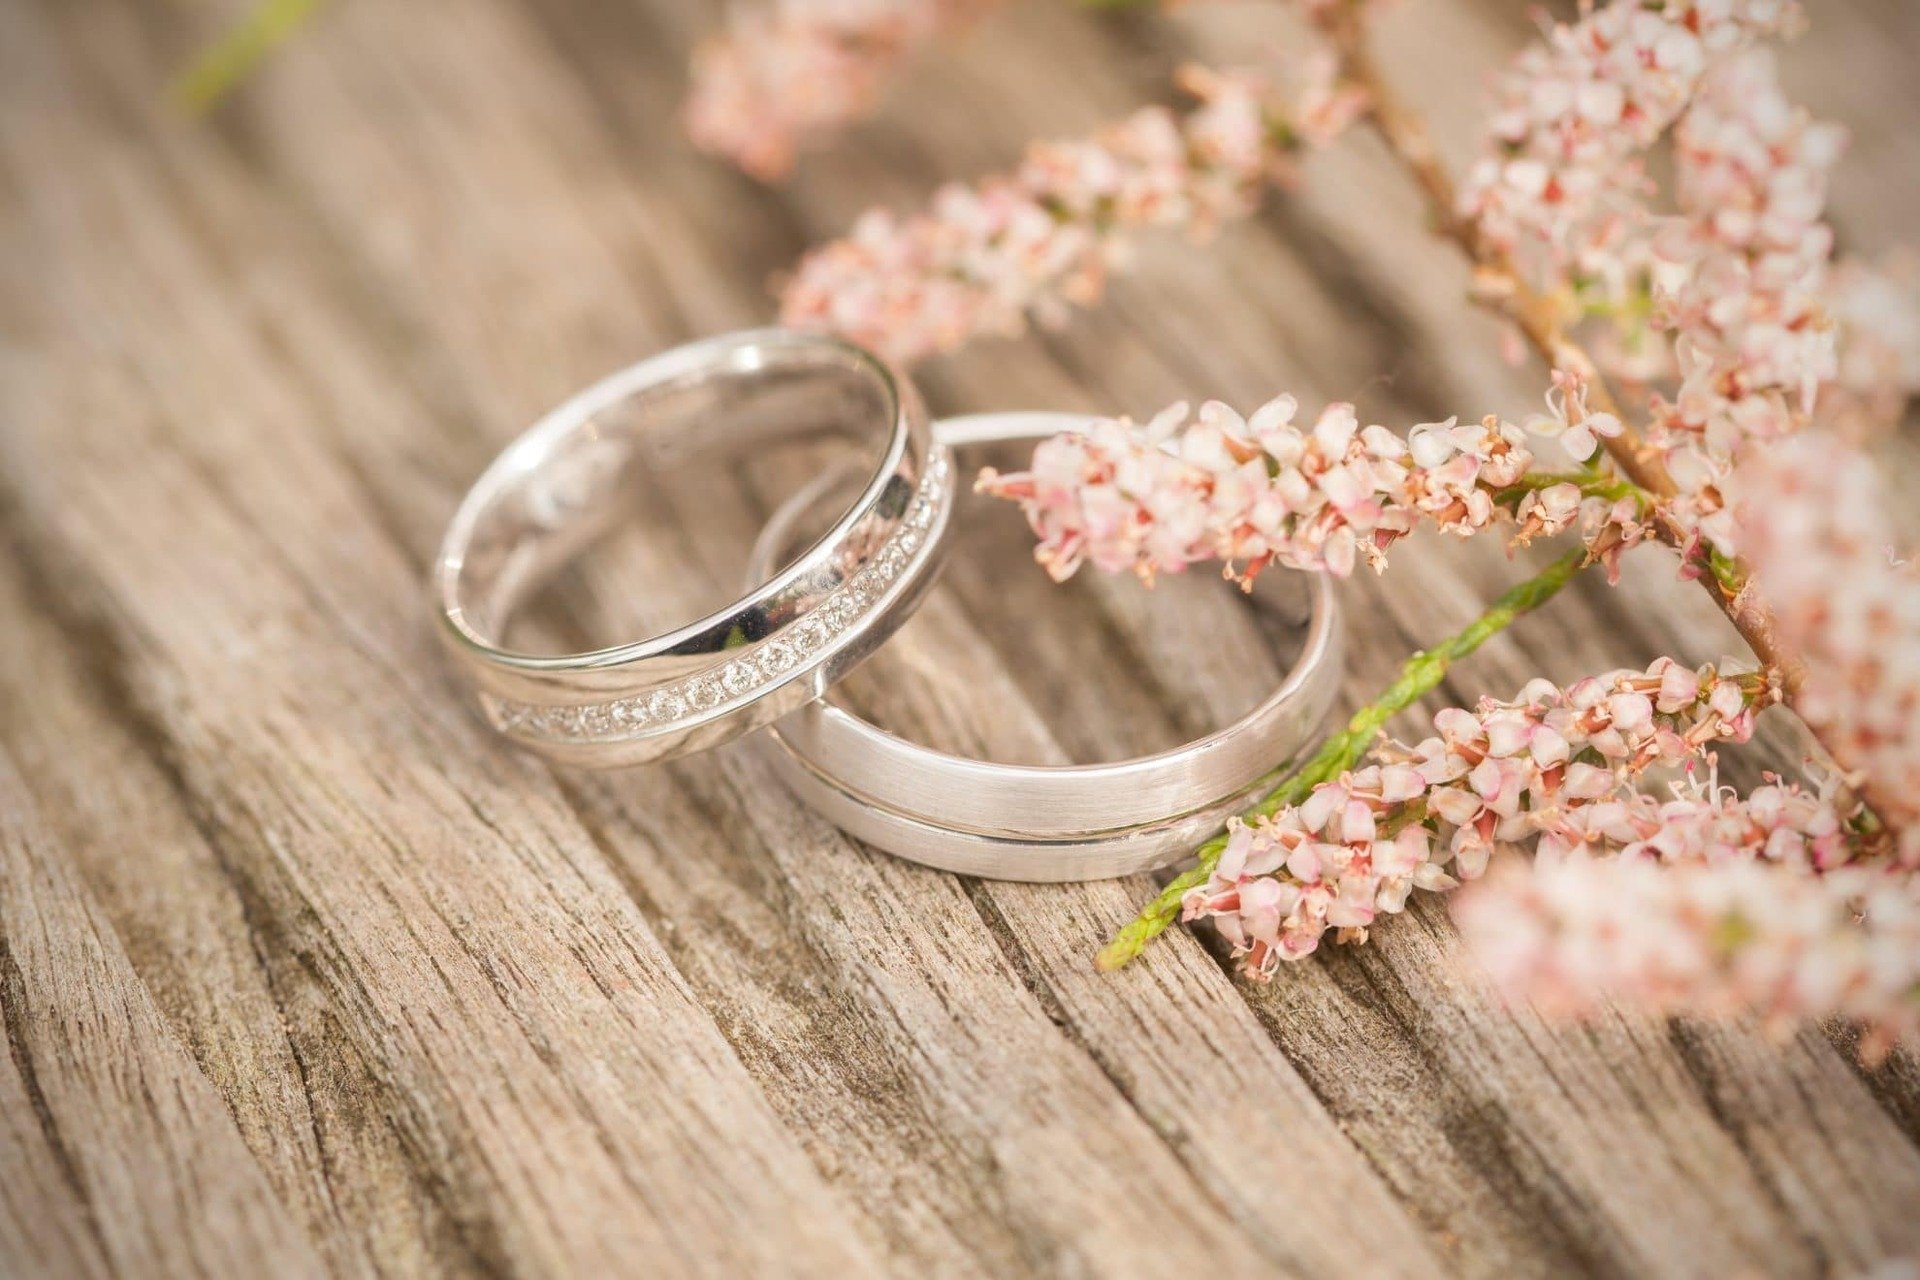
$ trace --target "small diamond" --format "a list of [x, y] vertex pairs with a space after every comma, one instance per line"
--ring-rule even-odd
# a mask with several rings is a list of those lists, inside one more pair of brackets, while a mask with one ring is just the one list
[[784, 639], [776, 639], [769, 642], [761, 654], [762, 669], [771, 674], [781, 672], [792, 666], [797, 659], [797, 655], [791, 643]]
[[711, 677], [703, 677], [692, 682], [687, 691], [687, 697], [690, 704], [694, 709], [703, 711], [714, 707], [722, 700], [723, 692], [718, 680]]
[[685, 698], [674, 689], [663, 689], [652, 694], [649, 700], [648, 708], [651, 714], [656, 720], [665, 721], [677, 720], [686, 714], [687, 706]]
[[753, 687], [756, 677], [752, 669], [743, 662], [737, 661], [729, 664], [721, 673], [720, 680], [723, 687], [729, 695], [737, 696], [746, 692]]
[[826, 630], [837, 631], [843, 629], [851, 619], [852, 614], [844, 587], [836, 590], [812, 615]]
[[793, 635], [793, 645], [803, 652], [812, 652], [826, 643], [829, 633], [829, 627], [825, 622], [817, 617], [810, 617], [795, 628]]

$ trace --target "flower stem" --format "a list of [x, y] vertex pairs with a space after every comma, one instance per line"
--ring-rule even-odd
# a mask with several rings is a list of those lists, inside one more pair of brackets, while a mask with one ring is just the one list
[[1583, 495], [1615, 501], [1625, 497], [1636, 497], [1644, 509], [1652, 503], [1652, 496], [1630, 482], [1607, 470], [1592, 467], [1578, 471], [1530, 473], [1509, 486], [1494, 492], [1493, 501], [1504, 506], [1514, 504], [1527, 492], [1548, 489], [1564, 483], [1578, 487]]
[[[1470, 654], [1521, 616], [1548, 602], [1589, 561], [1584, 548], [1576, 548], [1560, 556], [1539, 573], [1509, 589], [1467, 627], [1432, 648], [1414, 653], [1406, 660], [1397, 679], [1378, 698], [1355, 713], [1344, 729], [1328, 738], [1308, 762], [1279, 781], [1263, 799], [1240, 815], [1245, 820], [1268, 816], [1305, 799], [1314, 787], [1354, 767], [1388, 720], [1436, 687], [1455, 660]], [[1199, 847], [1196, 865], [1173, 880], [1130, 923], [1117, 932], [1097, 956], [1096, 965], [1103, 970], [1113, 970], [1133, 959], [1179, 916], [1183, 895], [1209, 877], [1227, 843], [1224, 834]]]
[[175, 103], [191, 115], [203, 115], [219, 104], [266, 59], [271, 52], [302, 29], [320, 8], [324, 0], [257, 0], [246, 13], [197, 56], [173, 81], [168, 90]]

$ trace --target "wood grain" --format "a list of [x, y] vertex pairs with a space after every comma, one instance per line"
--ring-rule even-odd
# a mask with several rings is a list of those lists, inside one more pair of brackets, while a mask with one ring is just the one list
[[[1094, 974], [1087, 957], [1151, 885], [992, 885], [932, 873], [859, 847], [784, 799], [750, 746], [611, 777], [554, 771], [499, 746], [468, 716], [435, 654], [419, 579], [460, 490], [521, 423], [583, 381], [647, 350], [770, 315], [766, 279], [866, 206], [1007, 163], [1027, 136], [1080, 130], [1164, 92], [1171, 65], [1298, 35], [1265, 8], [1197, 5], [1175, 18], [1017, 5], [921, 69], [889, 108], [774, 192], [691, 155], [674, 131], [685, 51], [713, 15], [660, 0], [455, 0], [431, 7], [342, 0], [211, 121], [190, 125], [159, 109], [161, 85], [204, 28], [199, 11], [95, 0], [0, 10], [0, 782], [0, 1270], [9, 1275], [840, 1274], [1370, 1274], [1845, 1275], [1920, 1247], [1920, 1071], [1905, 1057], [1863, 1075], [1840, 1029], [1775, 1046], [1742, 1029], [1614, 1016], [1577, 1028], [1495, 1008], [1460, 961], [1445, 911], [1430, 905], [1263, 988], [1241, 983], [1203, 939], [1178, 932], [1120, 975]], [[1461, 264], [1420, 234], [1417, 195], [1362, 141], [1315, 160], [1303, 188], [1210, 250], [1153, 243], [1107, 305], [1059, 332], [973, 348], [921, 371], [935, 407], [1147, 410], [1179, 396], [1353, 398], [1382, 422], [1526, 408], [1540, 378], [1501, 364], [1490, 323], [1463, 310]], [[1214, 582], [1045, 584], [1008, 512], [976, 510], [947, 584], [848, 694], [898, 731], [1000, 759], [1094, 759], [1170, 745], [1247, 707], [1283, 667], [1293, 626]], [[1912, 12], [1891, 0], [1827, 8], [1788, 68], [1803, 97], [1856, 127], [1855, 164], [1835, 195], [1843, 240], [1888, 244], [1914, 215]], [[1697, 662], [1732, 648], [1731, 631], [1652, 555], [1621, 589], [1587, 582], [1455, 671], [1436, 703], [1672, 653]], [[562, 637], [631, 627], [637, 582], [662, 602], [730, 580], [791, 461], [657, 497], [699, 535], [609, 548], [542, 620]], [[1518, 570], [1490, 546], [1411, 542], [1388, 580], [1344, 589], [1356, 636], [1346, 697], [1368, 697], [1409, 648], [1453, 630]], [[1478, 78], [1528, 34], [1506, 5], [1425, 0], [1387, 18], [1386, 51], [1455, 160], [1472, 145]], [[1742, 777], [1795, 756], [1784, 727], [1732, 763]]]

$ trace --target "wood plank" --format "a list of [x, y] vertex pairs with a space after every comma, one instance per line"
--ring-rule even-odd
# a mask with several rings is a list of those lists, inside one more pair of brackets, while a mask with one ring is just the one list
[[8, 1192], [4, 1254], [14, 1275], [71, 1268], [76, 1272], [158, 1275], [318, 1275], [320, 1261], [272, 1192], [212, 1086], [172, 1036], [104, 921], [72, 878], [11, 759], [0, 752], [0, 1005], [11, 1054], [2, 1086], [18, 1105], [6, 1108], [7, 1148], [23, 1155], [6, 1180], [30, 1173], [50, 1181], [32, 1206]]
[[53, 838], [118, 938], [172, 1031], [216, 1088], [277, 1196], [296, 1216], [334, 1274], [418, 1273], [432, 1257], [461, 1257], [459, 1238], [404, 1151], [359, 1056], [333, 1032], [324, 990], [300, 964], [259, 904], [243, 900], [244, 881], [229, 877], [218, 844], [204, 837], [167, 765], [165, 734], [129, 715], [133, 704], [114, 695], [118, 665], [110, 633], [94, 625], [61, 632], [35, 601], [60, 595], [48, 582], [29, 585], [19, 577], [25, 556], [0, 567], [0, 612], [20, 621], [0, 632], [0, 747], [10, 750]]
[[0, 1062], [0, 1103], [8, 1120], [0, 1126], [0, 1164], [9, 1174], [0, 1184], [0, 1256], [12, 1274], [90, 1277], [111, 1275], [103, 1251], [87, 1219], [86, 1207], [73, 1176], [35, 1114], [34, 1100], [11, 1054]]

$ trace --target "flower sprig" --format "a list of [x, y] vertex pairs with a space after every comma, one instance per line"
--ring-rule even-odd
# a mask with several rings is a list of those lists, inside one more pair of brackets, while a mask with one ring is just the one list
[[1841, 153], [1845, 135], [1837, 127], [1811, 120], [1789, 103], [1780, 87], [1771, 51], [1757, 48], [1723, 62], [1703, 77], [1695, 101], [1674, 128], [1676, 195], [1686, 217], [1664, 228], [1655, 251], [1682, 270], [1670, 284], [1655, 276], [1653, 329], [1671, 336], [1675, 390], [1654, 396], [1647, 433], [1680, 491], [1675, 507], [1718, 549], [1736, 550], [1723, 490], [1744, 444], [1781, 439], [1806, 425], [1818, 389], [1837, 375], [1835, 325], [1825, 309], [1832, 234], [1823, 219], [1829, 172]]
[[1746, 456], [1737, 473], [1737, 526], [1760, 586], [1771, 601], [1781, 629], [1805, 663], [1799, 712], [1824, 742], [1853, 767], [1848, 779], [1889, 827], [1903, 863], [1920, 869], [1920, 662], [1920, 562], [1900, 552], [1887, 495], [1868, 456], [1834, 441], [1797, 437]]
[[[1412, 889], [1442, 891], [1484, 874], [1497, 845], [1533, 844], [1548, 855], [1625, 842], [1629, 857], [1636, 845], [1661, 839], [1664, 824], [1639, 822], [1645, 810], [1631, 784], [1650, 767], [1699, 762], [1711, 743], [1750, 737], [1756, 710], [1776, 696], [1766, 676], [1721, 677], [1710, 665], [1693, 671], [1664, 658], [1644, 671], [1617, 671], [1562, 687], [1534, 680], [1511, 702], [1482, 701], [1475, 711], [1451, 708], [1434, 715], [1433, 735], [1412, 746], [1390, 741], [1374, 747], [1368, 764], [1313, 786], [1301, 800], [1250, 821], [1235, 819], [1205, 883], [1184, 893], [1183, 919], [1212, 919], [1252, 977], [1270, 978], [1279, 962], [1309, 955], [1330, 928], [1347, 940], [1362, 940], [1377, 914], [1401, 912]], [[1766, 840], [1798, 839], [1819, 849], [1811, 858], [1837, 860], [1842, 823], [1830, 809], [1795, 792], [1794, 803], [1774, 804]]]
[[1497, 83], [1482, 156], [1467, 174], [1457, 209], [1477, 230], [1484, 251], [1507, 259], [1533, 287], [1553, 290], [1569, 279], [1610, 283], [1609, 294], [1624, 291], [1644, 267], [1649, 247], [1641, 209], [1651, 187], [1645, 155], [1689, 106], [1710, 68], [1728, 53], [1798, 22], [1798, 7], [1782, 0], [1661, 0], [1657, 3], [1612, 3], [1592, 8], [1574, 22], [1551, 25], [1542, 40], [1524, 50]]
[[1865, 1027], [1857, 1052], [1871, 1064], [1900, 1044], [1920, 1042], [1920, 899], [1910, 874], [1875, 865], [1851, 865], [1823, 874], [1760, 853], [1749, 831], [1773, 828], [1790, 806], [1805, 806], [1809, 797], [1774, 786], [1761, 788], [1744, 800], [1706, 788], [1678, 797], [1658, 815], [1664, 826], [1687, 840], [1684, 856], [1549, 859], [1531, 867], [1508, 865], [1462, 895], [1453, 911], [1469, 944], [1504, 994], [1560, 1016], [1592, 1015], [1611, 999], [1649, 1012], [1717, 1017], [1758, 1016], [1764, 1029], [1781, 1036], [1805, 1021], [1838, 1015]]
[[1871, 259], [1846, 255], [1837, 260], [1828, 280], [1827, 309], [1836, 323], [1838, 351], [1834, 382], [1820, 389], [1818, 402], [1823, 425], [1856, 439], [1869, 439], [1897, 426], [1909, 401], [1920, 394], [1920, 255], [1909, 249], [1897, 249]]
[[1308, 429], [1294, 424], [1299, 405], [1290, 394], [1277, 397], [1245, 417], [1218, 401], [1207, 402], [1193, 415], [1185, 403], [1174, 404], [1143, 425], [1120, 417], [1054, 436], [1037, 446], [1030, 469], [1014, 473], [982, 472], [977, 489], [1019, 503], [1038, 538], [1036, 557], [1055, 579], [1065, 579], [1087, 562], [1104, 571], [1133, 571], [1145, 579], [1205, 560], [1222, 560], [1230, 576], [1247, 583], [1268, 564], [1347, 575], [1361, 562], [1382, 570], [1391, 545], [1422, 524], [1465, 537], [1504, 521], [1518, 542], [1559, 533], [1586, 517], [1590, 544], [1612, 569], [1621, 550], [1643, 536], [1644, 495], [1600, 468], [1552, 474], [1536, 469], [1535, 440], [1555, 437], [1579, 462], [1593, 456], [1597, 439], [1619, 430], [1612, 416], [1588, 410], [1579, 384], [1564, 379], [1548, 397], [1548, 410], [1518, 425], [1493, 416], [1465, 425], [1456, 419], [1415, 425], [1404, 439], [1381, 425], [1361, 425], [1351, 404], [1330, 403]]
[[[1238, 816], [1243, 821], [1254, 821], [1300, 802], [1314, 787], [1355, 767], [1389, 721], [1439, 686], [1454, 663], [1472, 654], [1493, 637], [1553, 599], [1589, 561], [1586, 550], [1577, 548], [1558, 557], [1536, 573], [1507, 590], [1465, 628], [1433, 646], [1408, 657], [1391, 686], [1354, 713], [1342, 729], [1328, 737], [1304, 765], [1276, 779], [1268, 795]], [[1196, 864], [1172, 879], [1096, 956], [1096, 965], [1109, 971], [1128, 963], [1179, 917], [1188, 891], [1205, 882], [1227, 847], [1225, 835], [1210, 840], [1196, 851]]]
[[692, 60], [692, 86], [685, 110], [688, 135], [697, 146], [728, 159], [744, 171], [766, 182], [781, 179], [790, 172], [801, 149], [822, 141], [873, 109], [905, 61], [941, 35], [965, 28], [997, 6], [1001, 0], [767, 0], [754, 6], [729, 5], [725, 30], [699, 45]]
[[1299, 151], [1329, 141], [1359, 113], [1361, 99], [1333, 77], [1331, 61], [1319, 60], [1297, 100], [1290, 103], [1264, 73], [1185, 68], [1179, 82], [1199, 103], [1182, 117], [1163, 107], [1147, 107], [1088, 140], [1034, 144], [1017, 171], [970, 186], [943, 187], [926, 211], [904, 218], [880, 209], [861, 217], [848, 237], [808, 253], [782, 292], [781, 316], [786, 325], [835, 330], [898, 360], [910, 360], [948, 350], [977, 335], [1017, 335], [1033, 317], [1047, 322], [1100, 297], [1111, 268], [1125, 256], [1128, 234], [1150, 227], [1206, 235], [1224, 221], [1246, 215], [1269, 183], [1290, 181]]

